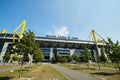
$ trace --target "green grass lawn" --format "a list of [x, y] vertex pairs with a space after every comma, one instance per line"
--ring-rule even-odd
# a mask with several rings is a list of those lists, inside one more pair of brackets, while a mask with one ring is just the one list
[[[23, 73], [22, 77], [25, 78], [34, 78], [34, 80], [68, 80], [66, 78], [53, 68], [49, 65], [43, 65], [33, 64], [31, 71], [30, 72], [28, 67], [26, 67], [23, 69]], [[8, 79], [13, 80], [26, 80], [21, 78], [22, 79], [17, 78], [19, 77], [19, 70], [14, 70], [14, 71], [10, 73], [9, 71], [2, 73], [0, 73], [0, 80], [4, 80]]]
[[[90, 67], [89, 70], [87, 64], [78, 64], [80, 65], [72, 64], [59, 64], [57, 65], [61, 66], [74, 70], [85, 73], [91, 74], [91, 75], [99, 78], [103, 78], [107, 80], [120, 80], [120, 74], [116, 73], [116, 70], [114, 69], [109, 69], [105, 68], [107, 69], [101, 67], [101, 70], [99, 70], [99, 69], [95, 67], [94, 69], [94, 67]], [[108, 67], [108, 66], [107, 65], [107, 67]], [[110, 68], [111, 68], [111, 67], [110, 66]]]

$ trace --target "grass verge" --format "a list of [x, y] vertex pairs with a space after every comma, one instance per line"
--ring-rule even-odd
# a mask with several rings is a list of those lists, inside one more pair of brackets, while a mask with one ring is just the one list
[[0, 80], [4, 80], [8, 79], [13, 80], [26, 80], [26, 78], [33, 78], [35, 80], [67, 80], [63, 75], [58, 72], [53, 68], [49, 65], [45, 64], [47, 65], [43, 65], [33, 64], [31, 71], [29, 73], [29, 68], [27, 67], [26, 66], [23, 70], [23, 74], [21, 79], [18, 78], [19, 74], [19, 70], [14, 70], [11, 74], [9, 71], [2, 73], [0, 73]]

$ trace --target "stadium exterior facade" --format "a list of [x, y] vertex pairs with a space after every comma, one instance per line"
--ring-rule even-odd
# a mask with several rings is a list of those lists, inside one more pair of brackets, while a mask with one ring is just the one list
[[[87, 47], [91, 53], [95, 58], [96, 61], [97, 59], [97, 51], [96, 46], [94, 41], [80, 40], [78, 38], [74, 37], [70, 38], [69, 36], [68, 38], [59, 36], [59, 37], [48, 35], [45, 37], [35, 37], [35, 40], [40, 44], [40, 48], [42, 51], [44, 55], [46, 61], [51, 61], [52, 57], [59, 55], [57, 56], [73, 55], [71, 54], [75, 53], [80, 56], [81, 53], [83, 49], [83, 47]], [[4, 56], [6, 52], [11, 50], [12, 43], [13, 39], [13, 34], [9, 34], [5, 33], [6, 34], [0, 34], [0, 61], [4, 60], [3, 59], [3, 55]], [[98, 43], [98, 50], [100, 54], [101, 47], [104, 45], [102, 43]]]

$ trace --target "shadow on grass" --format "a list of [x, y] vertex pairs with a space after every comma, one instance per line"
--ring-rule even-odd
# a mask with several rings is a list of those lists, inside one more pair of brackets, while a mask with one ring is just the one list
[[89, 73], [92, 74], [105, 76], [112, 76], [118, 73], [113, 73], [101, 72], [97, 72], [95, 73]]
[[9, 77], [5, 76], [7, 77], [0, 77], [0, 80], [9, 80], [14, 77]]
[[74, 68], [70, 68], [73, 70], [97, 70], [94, 68], [81, 68], [78, 67]]
[[[21, 71], [26, 71], [26, 72], [30, 70], [24, 69]], [[16, 70], [14, 71], [19, 72], [21, 70]]]
[[[29, 71], [29, 67], [26, 67], [22, 69], [22, 71]], [[15, 71], [19, 72], [20, 70], [20, 69], [16, 70]]]

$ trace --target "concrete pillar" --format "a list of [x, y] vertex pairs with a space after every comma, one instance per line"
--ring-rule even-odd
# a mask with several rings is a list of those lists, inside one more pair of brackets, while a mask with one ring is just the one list
[[2, 50], [0, 54], [0, 63], [3, 63], [3, 57], [4, 57], [7, 50], [7, 48], [9, 44], [9, 42], [5, 42], [3, 46]]
[[0, 63], [3, 63], [3, 56], [0, 56]]
[[70, 49], [70, 55], [73, 55], [75, 53], [75, 49]]
[[95, 61], [97, 61], [97, 55], [96, 50], [93, 50]]
[[98, 56], [102, 55], [101, 54], [101, 48], [98, 48], [98, 54], [99, 52]]
[[54, 56], [53, 52], [53, 48], [50, 48], [50, 58], [49, 58], [51, 62], [52, 60], [52, 59]]

